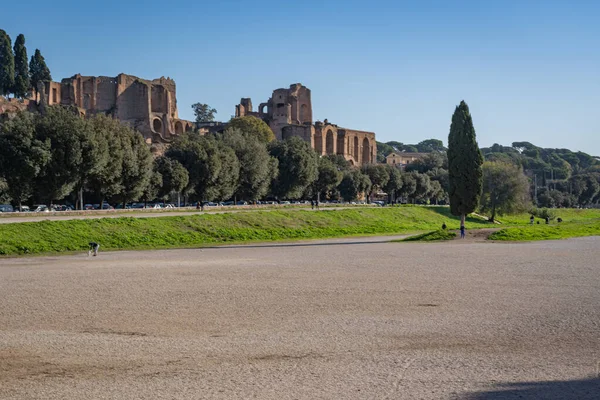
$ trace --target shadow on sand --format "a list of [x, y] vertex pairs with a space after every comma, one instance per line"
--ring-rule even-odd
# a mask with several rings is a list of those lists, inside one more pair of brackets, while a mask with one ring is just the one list
[[516, 383], [506, 383], [497, 385], [494, 390], [478, 392], [464, 395], [459, 399], [464, 400], [496, 400], [527, 399], [562, 400], [575, 400], [600, 399], [600, 377], [586, 379], [565, 381], [522, 382]]

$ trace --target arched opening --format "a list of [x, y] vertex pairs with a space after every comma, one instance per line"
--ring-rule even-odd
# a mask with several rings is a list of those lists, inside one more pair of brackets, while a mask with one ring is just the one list
[[191, 132], [192, 130], [192, 125], [190, 124], [186, 124], [186, 132]]
[[354, 142], [352, 156], [358, 161], [359, 146], [359, 142], [358, 137], [355, 136], [354, 138]]
[[163, 133], [162, 125], [162, 121], [161, 120], [157, 118], [158, 119], [154, 119], [153, 124], [153, 130], [158, 133]]
[[306, 104], [302, 104], [300, 108], [300, 123], [310, 122], [310, 120], [308, 118], [308, 107]]
[[175, 133], [178, 134], [178, 135], [183, 133], [183, 124], [179, 121], [178, 120], [175, 124]]
[[337, 154], [344, 155], [345, 145], [345, 140], [344, 142], [345, 136], [343, 135], [338, 134], [337, 143]]
[[333, 154], [335, 153], [334, 140], [334, 135], [332, 131], [328, 130], [326, 134], [326, 154]]
[[369, 142], [367, 138], [364, 138], [363, 142], [362, 155], [362, 164], [367, 164], [371, 162], [370, 157], [370, 146]]
[[321, 133], [319, 133], [314, 135], [314, 141], [315, 151], [320, 155], [324, 154], [323, 153], [323, 139]]

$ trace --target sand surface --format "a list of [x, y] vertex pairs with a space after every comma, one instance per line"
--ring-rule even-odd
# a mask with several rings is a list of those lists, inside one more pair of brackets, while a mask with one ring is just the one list
[[285, 245], [236, 246], [199, 250], [100, 253], [100, 257], [75, 256], [0, 259], [0, 399], [495, 399], [600, 399], [600, 238], [513, 244], [458, 241], [438, 244], [387, 243], [381, 238], [335, 240]]

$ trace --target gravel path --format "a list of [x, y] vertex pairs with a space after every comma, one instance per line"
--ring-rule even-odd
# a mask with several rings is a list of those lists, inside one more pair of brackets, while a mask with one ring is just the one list
[[303, 243], [144, 252], [101, 252], [100, 257], [74, 256], [0, 259], [0, 399], [406, 399], [599, 399], [600, 353], [600, 238], [528, 243], [481, 243], [467, 240], [442, 243], [386, 243], [383, 238], [351, 239]]

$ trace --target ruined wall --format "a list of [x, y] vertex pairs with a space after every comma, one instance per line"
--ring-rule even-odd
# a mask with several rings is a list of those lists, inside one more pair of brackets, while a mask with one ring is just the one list
[[314, 138], [315, 128], [310, 125], [289, 125], [282, 128], [282, 139], [284, 140], [291, 137], [299, 137], [311, 145], [312, 148], [314, 148]]
[[320, 155], [335, 154], [341, 155], [354, 165], [360, 165], [368, 163], [374, 163], [376, 159], [376, 149], [375, 134], [370, 132], [346, 129], [330, 123], [326, 120], [322, 122], [318, 121], [313, 125], [311, 90], [299, 83], [290, 85], [289, 89], [283, 88], [274, 90], [271, 97], [266, 103], [261, 103], [258, 108], [258, 113], [252, 111], [250, 98], [242, 98], [240, 102], [236, 107], [236, 117], [251, 115], [257, 116], [265, 121], [274, 133], [277, 140], [283, 140], [291, 136], [298, 136], [311, 143], [312, 148]]

